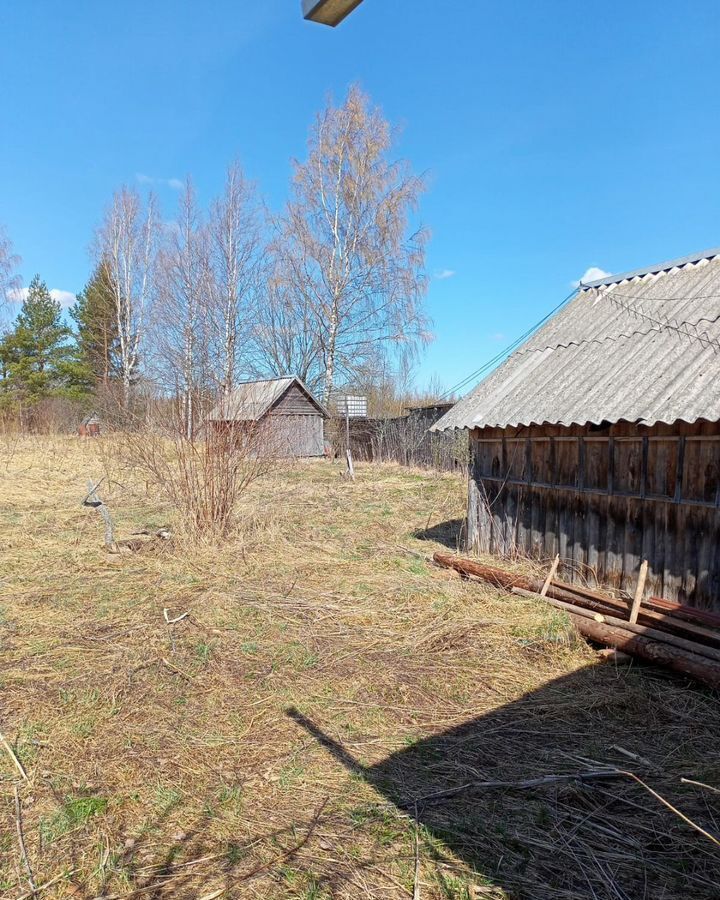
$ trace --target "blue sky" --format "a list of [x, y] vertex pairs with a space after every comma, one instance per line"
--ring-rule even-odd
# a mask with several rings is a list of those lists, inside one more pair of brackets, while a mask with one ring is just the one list
[[614, 273], [720, 244], [720, 53], [720, 26], [716, 0], [692, 0], [691, 4], [516, 0], [367, 0], [336, 30], [303, 22], [299, 0], [125, 1], [121, 2], [34, 0], [0, 6], [0, 217], [22, 258], [26, 284], [37, 270], [53, 289], [79, 291], [88, 276], [91, 233], [115, 187], [151, 178], [168, 216], [177, 197], [172, 181], [191, 174], [204, 201], [219, 190], [227, 163], [238, 157], [275, 209], [285, 200], [292, 156], [303, 156], [309, 124], [329, 91], [339, 97], [357, 79], [402, 131], [399, 152], [429, 177], [420, 215], [433, 234], [427, 260], [432, 279], [428, 301], [436, 338], [419, 367], [420, 385], [436, 374], [447, 387], [455, 384], [558, 303], [590, 265]]

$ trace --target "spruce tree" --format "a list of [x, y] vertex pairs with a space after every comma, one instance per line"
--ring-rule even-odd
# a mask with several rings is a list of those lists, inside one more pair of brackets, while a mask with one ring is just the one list
[[0, 366], [3, 372], [2, 391], [7, 399], [29, 406], [52, 395], [79, 398], [85, 393], [80, 372], [74, 359], [73, 348], [69, 342], [71, 330], [63, 323], [60, 304], [52, 298], [46, 284], [36, 275], [32, 280], [13, 329], [5, 336], [0, 347]]

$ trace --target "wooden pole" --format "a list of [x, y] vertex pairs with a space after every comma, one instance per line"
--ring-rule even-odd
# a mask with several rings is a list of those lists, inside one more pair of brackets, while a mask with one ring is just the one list
[[348, 470], [348, 474], [353, 482], [355, 480], [354, 469], [350, 445], [349, 407], [349, 402], [347, 397], [345, 398], [346, 438], [346, 454]]
[[558, 553], [554, 560], [540, 592], [540, 596], [545, 597], [552, 581], [556, 574], [560, 558]]
[[643, 560], [640, 569], [638, 580], [629, 618], [630, 624], [636, 624], [643, 596], [648, 570], [648, 560]]
[[112, 552], [117, 552], [118, 548], [114, 538], [114, 532], [112, 520], [108, 509], [97, 493], [98, 484], [93, 484], [92, 480], [88, 480], [88, 493], [82, 504], [97, 509], [103, 520], [105, 528], [105, 545], [108, 550]]

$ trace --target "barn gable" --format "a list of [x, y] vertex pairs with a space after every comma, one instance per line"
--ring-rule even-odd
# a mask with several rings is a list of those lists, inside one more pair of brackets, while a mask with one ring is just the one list
[[223, 398], [211, 411], [207, 421], [258, 421], [268, 413], [280, 414], [283, 412], [328, 417], [328, 413], [299, 378], [292, 376], [281, 378], [244, 382], [238, 385], [227, 398]]
[[302, 383], [299, 379], [293, 379], [291, 382], [272, 404], [268, 411], [269, 415], [310, 415], [315, 416], [320, 415], [326, 418], [327, 412]]

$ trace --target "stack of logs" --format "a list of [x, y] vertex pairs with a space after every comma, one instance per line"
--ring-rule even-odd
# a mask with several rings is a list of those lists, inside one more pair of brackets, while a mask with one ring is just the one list
[[478, 578], [518, 595], [540, 599], [567, 613], [573, 624], [582, 635], [599, 644], [641, 657], [649, 661], [690, 676], [716, 689], [720, 689], [720, 615], [659, 598], [652, 597], [641, 602], [646, 566], [642, 569], [635, 600], [632, 604], [598, 591], [561, 582], [553, 577], [557, 566], [557, 558], [545, 581], [513, 573], [446, 553], [436, 552], [433, 557], [435, 564], [458, 571], [463, 577]]

